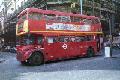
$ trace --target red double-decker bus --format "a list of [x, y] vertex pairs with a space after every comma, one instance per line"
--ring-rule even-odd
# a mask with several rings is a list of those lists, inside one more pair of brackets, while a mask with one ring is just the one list
[[103, 35], [102, 34], [101, 24], [99, 18], [93, 16], [89, 16], [77, 14], [68, 13], [51, 10], [45, 10], [34, 8], [28, 8], [24, 10], [18, 15], [19, 20], [16, 26], [17, 46], [16, 45], [17, 51], [17, 60], [24, 64], [39, 65], [46, 61], [59, 60], [64, 59], [81, 56], [86, 56], [91, 57], [97, 54], [97, 53], [100, 49], [100, 42], [99, 35]]

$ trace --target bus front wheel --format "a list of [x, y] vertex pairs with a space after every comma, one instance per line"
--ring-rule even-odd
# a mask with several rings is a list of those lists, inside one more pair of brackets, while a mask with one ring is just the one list
[[21, 61], [21, 64], [24, 65], [29, 65], [29, 63], [25, 61]]
[[93, 48], [91, 47], [87, 49], [87, 55], [86, 53], [87, 57], [93, 57], [95, 53]]
[[29, 64], [33, 66], [37, 66], [43, 63], [43, 57], [42, 53], [38, 52], [34, 52], [29, 59]]

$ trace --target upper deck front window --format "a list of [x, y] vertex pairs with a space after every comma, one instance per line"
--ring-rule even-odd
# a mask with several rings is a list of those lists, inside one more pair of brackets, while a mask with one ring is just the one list
[[41, 20], [42, 14], [38, 13], [29, 13], [28, 18], [34, 20]]
[[25, 14], [21, 16], [20, 15], [19, 21], [23, 21], [22, 22], [26, 20], [26, 14]]

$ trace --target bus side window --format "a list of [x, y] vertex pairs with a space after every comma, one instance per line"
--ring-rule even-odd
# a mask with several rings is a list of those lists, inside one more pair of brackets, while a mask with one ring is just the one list
[[83, 36], [77, 36], [76, 38], [75, 36], [75, 41], [78, 42], [80, 42], [85, 41], [85, 37]]
[[86, 37], [87, 42], [88, 41], [92, 41], [93, 40], [93, 36], [89, 36], [91, 35], [87, 36]]
[[53, 43], [58, 42], [58, 37], [53, 37], [53, 42], [55, 42]]
[[47, 40], [48, 43], [53, 43], [58, 42], [58, 38], [56, 37], [48, 37]]
[[38, 44], [42, 44], [42, 40], [43, 38], [42, 37], [38, 37]]
[[65, 37], [64, 40], [64, 42], [69, 42], [69, 37]]
[[57, 16], [57, 21], [60, 22], [70, 22], [71, 20], [70, 21], [70, 16]]
[[71, 22], [74, 22], [74, 16], [70, 16]]
[[59, 42], [64, 42], [64, 37], [59, 37]]
[[81, 18], [79, 17], [74, 17], [74, 22], [80, 22], [81, 20]]
[[85, 37], [83, 35], [81, 38], [81, 41], [85, 41]]
[[45, 14], [44, 17], [46, 21], [56, 21], [56, 15], [52, 14]]
[[61, 36], [60, 38], [59, 36], [59, 42], [70, 42], [69, 37], [65, 36]]
[[75, 42], [75, 37], [70, 37], [70, 42]]
[[47, 40], [48, 43], [53, 43], [53, 38], [52, 37], [48, 37]]

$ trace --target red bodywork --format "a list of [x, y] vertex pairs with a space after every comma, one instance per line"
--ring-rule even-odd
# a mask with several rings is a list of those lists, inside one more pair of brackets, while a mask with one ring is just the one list
[[[40, 20], [36, 20], [28, 19], [28, 14], [34, 12], [44, 14], [52, 14], [66, 16], [78, 16], [82, 18], [92, 19], [98, 19], [97, 17], [91, 16], [81, 15], [77, 14], [67, 13], [57, 11], [49, 10], [44, 10], [33, 8], [28, 8], [20, 13], [19, 18], [23, 16], [25, 14], [27, 14], [26, 20], [28, 20], [28, 29], [29, 31], [23, 34], [20, 33], [23, 31], [24, 33], [24, 30], [23, 30], [17, 34], [18, 37], [21, 36], [28, 34], [41, 35], [43, 36], [43, 41], [41, 46], [41, 44], [37, 44], [37, 42], [31, 45], [20, 45], [16, 47], [17, 49], [17, 60], [21, 61], [25, 61], [28, 60], [32, 53], [36, 51], [40, 51], [44, 56], [44, 61], [54, 60], [58, 59], [69, 58], [77, 56], [85, 56], [86, 54], [87, 48], [91, 46], [94, 48], [96, 55], [97, 53], [97, 38], [97, 34], [101, 34], [101, 25], [100, 23], [96, 24], [91, 24], [90, 29], [89, 31], [84, 31], [84, 30], [79, 31], [69, 30], [49, 30], [45, 27], [48, 25], [60, 24], [69, 25], [73, 26], [74, 25], [77, 27], [85, 25], [83, 22], [64, 22], [46, 21], [44, 18]], [[64, 42], [48, 43], [46, 37], [53, 36], [88, 36], [86, 35], [91, 35], [95, 38], [91, 41], [77, 42]], [[18, 25], [17, 23], [18, 27], [19, 27], [20, 22], [19, 20]], [[66, 47], [67, 44], [67, 49]]]

